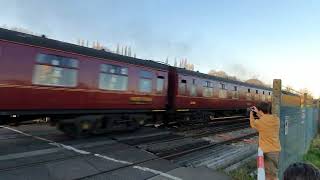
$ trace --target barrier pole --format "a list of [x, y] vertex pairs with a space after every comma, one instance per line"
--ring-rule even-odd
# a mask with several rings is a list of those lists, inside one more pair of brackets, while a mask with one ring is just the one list
[[264, 162], [264, 158], [262, 149], [259, 146], [258, 150], [257, 163], [257, 180], [265, 180], [265, 175]]

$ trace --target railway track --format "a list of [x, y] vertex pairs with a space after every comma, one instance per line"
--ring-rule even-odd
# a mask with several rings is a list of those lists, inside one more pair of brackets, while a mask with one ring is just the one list
[[[218, 126], [216, 127], [212, 125], [200, 128], [201, 129], [190, 129], [183, 132], [179, 131], [171, 132], [173, 131], [165, 131], [161, 130], [157, 131], [150, 129], [146, 131], [142, 131], [141, 134], [137, 134], [132, 138], [133, 135], [128, 133], [128, 137], [123, 137], [122, 140], [118, 140], [116, 136], [111, 138], [109, 142], [104, 145], [112, 148], [114, 142], [119, 142], [127, 144], [121, 148], [129, 148], [134, 149], [134, 146], [149, 152], [157, 156], [150, 157], [142, 160], [133, 161], [115, 168], [84, 176], [77, 179], [89, 179], [102, 174], [120, 170], [130, 167], [133, 168], [143, 168], [145, 164], [155, 161], [160, 161], [164, 159], [169, 160], [173, 160], [181, 158], [188, 155], [221, 147], [226, 144], [254, 136], [254, 133], [241, 136], [224, 141], [212, 143], [201, 138], [219, 133], [227, 132], [243, 128], [249, 125], [239, 119], [239, 123], [232, 123], [225, 126]], [[80, 151], [84, 150], [91, 154], [71, 153], [62, 156], [58, 154], [58, 150], [62, 150], [58, 147], [49, 148], [47, 151], [51, 150], [54, 154], [56, 150], [59, 157], [48, 157], [38, 160], [33, 161], [33, 156], [29, 157], [28, 164], [14, 164], [14, 166], [5, 168], [0, 168], [0, 173], [6, 171], [14, 170], [15, 169], [36, 167], [50, 163], [57, 163], [74, 160], [81, 158], [89, 158], [94, 155], [95, 157], [94, 151], [91, 151], [95, 145], [94, 143], [97, 139], [101, 140], [106, 138], [102, 136], [98, 136], [94, 138], [88, 138], [80, 141], [90, 141], [93, 145], [83, 145], [76, 143], [68, 143]], [[32, 136], [48, 137], [42, 132], [36, 132]], [[57, 135], [52, 131], [52, 138], [60, 140], [59, 138], [53, 136]], [[16, 138], [23, 138], [20, 136], [16, 136]], [[31, 133], [32, 128], [28, 129]], [[63, 138], [61, 142], [66, 141]], [[233, 122], [236, 122], [235, 118]], [[79, 140], [74, 140], [79, 142]]]
[[[217, 121], [208, 123], [209, 124], [203, 124], [195, 126], [187, 126], [181, 127], [174, 129], [169, 129], [170, 133], [160, 134], [156, 134], [152, 136], [146, 136], [130, 137], [122, 139], [113, 138], [113, 139], [130, 145], [137, 146], [145, 144], [151, 144], [181, 140], [187, 138], [199, 138], [214, 134], [226, 132], [235, 130], [249, 127], [248, 118], [244, 118], [244, 116], [236, 116], [234, 117], [225, 117], [217, 118]], [[227, 122], [227, 125], [222, 125]], [[228, 122], [229, 119], [232, 122]]]
[[[144, 164], [151, 161], [161, 160], [162, 159], [173, 160], [177, 158], [181, 158], [183, 156], [193, 153], [206, 150], [212, 148], [219, 148], [220, 145], [222, 147], [223, 145], [238, 141], [256, 136], [258, 134], [256, 133], [252, 133], [239, 137], [234, 138], [221, 142], [220, 142], [209, 144], [204, 144], [198, 147], [194, 146], [190, 148], [183, 150], [177, 149], [165, 152], [157, 153], [156, 155], [159, 157], [150, 159], [143, 161], [138, 162], [131, 164], [129, 164], [125, 166], [120, 167], [116, 169], [115, 170], [123, 169], [123, 168], [134, 167]], [[100, 174], [108, 173], [114, 171], [114, 170], [110, 170], [111, 171], [105, 171], [98, 174], [96, 174], [81, 178], [79, 180], [85, 179], [89, 179]]]

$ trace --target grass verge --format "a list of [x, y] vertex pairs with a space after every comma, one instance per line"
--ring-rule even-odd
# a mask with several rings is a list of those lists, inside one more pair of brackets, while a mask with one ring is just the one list
[[254, 176], [256, 175], [252, 176], [252, 172], [255, 172], [256, 168], [256, 160], [254, 159], [251, 161], [250, 161], [241, 167], [228, 173], [229, 176], [233, 178], [231, 179], [238, 180], [255, 180]]
[[306, 155], [305, 153], [303, 160], [304, 158], [304, 161], [311, 163], [317, 167], [320, 168], [320, 135], [318, 135], [312, 142], [308, 151]]

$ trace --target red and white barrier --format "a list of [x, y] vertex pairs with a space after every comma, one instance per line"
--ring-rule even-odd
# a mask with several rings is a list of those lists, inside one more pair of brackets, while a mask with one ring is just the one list
[[264, 162], [264, 158], [262, 149], [259, 146], [258, 150], [257, 163], [257, 169], [258, 167], [257, 174], [257, 180], [265, 180], [265, 175]]

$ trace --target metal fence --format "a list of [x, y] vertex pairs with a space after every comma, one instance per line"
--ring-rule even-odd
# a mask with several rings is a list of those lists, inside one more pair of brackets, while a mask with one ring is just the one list
[[282, 175], [286, 168], [291, 164], [295, 162], [303, 161], [303, 156], [307, 151], [313, 138], [316, 136], [318, 130], [319, 110], [317, 106], [313, 105], [305, 106], [307, 105], [299, 106], [289, 106], [281, 104], [280, 109], [280, 140], [282, 148], [280, 156], [279, 167], [279, 178], [282, 179]]

